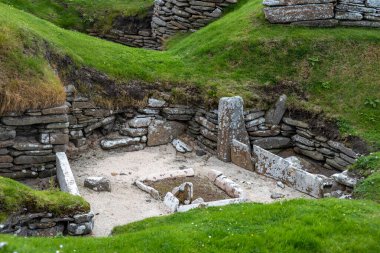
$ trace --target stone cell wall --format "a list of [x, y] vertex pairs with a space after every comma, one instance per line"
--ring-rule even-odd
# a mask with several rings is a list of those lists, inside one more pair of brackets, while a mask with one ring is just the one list
[[93, 219], [94, 215], [92, 212], [65, 216], [57, 216], [51, 213], [20, 213], [11, 215], [0, 227], [0, 234], [13, 234], [19, 236], [46, 236], [50, 237], [62, 235], [68, 235], [77, 236], [90, 234], [93, 228], [94, 223]]
[[[129, 108], [121, 110], [111, 110], [98, 107], [87, 98], [76, 94], [75, 87], [70, 85], [66, 87], [67, 101], [63, 106], [42, 110], [28, 111], [22, 114], [10, 114], [0, 117], [0, 175], [16, 179], [43, 177], [48, 177], [56, 174], [55, 153], [60, 152], [65, 152], [68, 146], [68, 156], [90, 148], [100, 140], [100, 144], [103, 149], [121, 148], [125, 151], [135, 151], [143, 149], [147, 146], [155, 146], [170, 143], [173, 139], [186, 132], [195, 139], [199, 147], [208, 152], [215, 155], [217, 151], [218, 141], [218, 109], [208, 110], [197, 106], [173, 105], [160, 98], [149, 98], [146, 106], [142, 108]], [[327, 169], [343, 170], [349, 165], [353, 163], [358, 156], [354, 151], [343, 144], [314, 133], [308, 123], [291, 118], [286, 109], [286, 96], [281, 96], [272, 108], [266, 111], [253, 109], [244, 111], [245, 127], [249, 135], [250, 148], [255, 145], [274, 152], [289, 148], [320, 163]]]
[[90, 35], [99, 37], [116, 42], [129, 46], [136, 47], [141, 47], [151, 49], [160, 49], [160, 44], [156, 38], [152, 34], [151, 24], [153, 12], [153, 10], [150, 10], [145, 17], [132, 16], [128, 17], [120, 16], [116, 17], [113, 23], [112, 28], [108, 33], [104, 34], [94, 29], [88, 31]]
[[64, 104], [63, 106], [41, 110], [30, 110], [23, 113], [10, 113], [0, 118], [0, 175], [16, 179], [44, 177], [49, 177], [55, 174], [55, 152], [65, 152], [69, 140], [68, 129], [69, 125], [68, 116], [68, 107]]
[[237, 2], [237, 0], [155, 0], [154, 11], [152, 21], [152, 26], [153, 36], [160, 40], [163, 40], [179, 32], [184, 32], [197, 30], [205, 26], [222, 15], [223, 9], [228, 6]]
[[312, 26], [331, 27], [339, 25], [346, 26], [356, 26], [380, 28], [380, 0], [264, 0], [263, 4], [267, 7], [264, 10], [266, 18], [272, 23], [280, 23], [297, 25]]

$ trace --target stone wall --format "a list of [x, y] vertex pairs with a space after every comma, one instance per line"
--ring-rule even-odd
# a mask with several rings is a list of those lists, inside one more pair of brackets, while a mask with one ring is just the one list
[[[199, 147], [212, 154], [217, 155], [219, 127], [218, 109], [208, 110], [197, 106], [173, 105], [161, 98], [150, 98], [144, 108], [129, 108], [121, 110], [113, 110], [101, 108], [83, 96], [77, 95], [74, 86], [66, 86], [67, 102], [64, 106], [41, 110], [28, 111], [22, 114], [10, 114], [0, 117], [0, 175], [16, 179], [43, 177], [49, 177], [56, 174], [56, 152], [65, 152], [68, 146], [68, 156], [85, 150], [99, 142], [103, 149], [121, 148], [125, 151], [135, 151], [143, 149], [147, 146], [155, 146], [169, 143], [175, 138], [185, 132], [196, 140]], [[315, 133], [307, 122], [294, 119], [286, 109], [286, 96], [281, 96], [275, 105], [267, 111], [253, 109], [244, 111], [245, 127], [249, 135], [248, 151], [254, 145], [275, 152], [291, 147], [297, 153], [310, 158], [318, 162], [327, 169], [343, 170], [349, 165], [353, 163], [358, 156], [353, 150], [341, 143]]]
[[90, 35], [99, 37], [119, 43], [129, 46], [136, 47], [141, 47], [151, 49], [160, 49], [160, 44], [156, 38], [152, 36], [152, 31], [151, 24], [153, 12], [152, 8], [145, 17], [133, 16], [126, 17], [124, 16], [118, 16], [113, 20], [112, 29], [106, 33], [101, 32], [94, 29], [88, 31]]
[[76, 236], [91, 234], [94, 224], [93, 218], [94, 216], [93, 212], [71, 215], [61, 216], [57, 216], [51, 213], [19, 213], [11, 215], [3, 224], [0, 224], [0, 234], [13, 234], [19, 236], [47, 236], [51, 237], [63, 235], [69, 235]]
[[65, 152], [69, 140], [68, 129], [69, 125], [68, 116], [68, 107], [64, 104], [63, 106], [39, 110], [30, 110], [23, 113], [10, 113], [0, 118], [0, 175], [16, 179], [44, 177], [49, 177], [55, 174], [55, 152]]
[[198, 30], [221, 16], [224, 8], [237, 2], [237, 0], [155, 0], [154, 11], [152, 21], [152, 26], [153, 36], [160, 40], [163, 40], [179, 32], [184, 32]]
[[169, 37], [174, 35], [179, 32], [185, 32], [198, 30], [221, 16], [224, 8], [237, 2], [237, 0], [155, 0], [152, 9], [146, 16], [141, 18], [137, 16], [127, 17], [119, 16], [113, 22], [112, 29], [105, 34], [95, 29], [88, 30], [89, 34], [126, 45], [134, 47], [141, 47], [151, 49], [162, 49], [163, 41]]
[[356, 26], [380, 28], [380, 0], [264, 0], [263, 4], [267, 7], [264, 10], [266, 18], [272, 23], [281, 23], [297, 25], [312, 26], [331, 27], [339, 25], [346, 26]]

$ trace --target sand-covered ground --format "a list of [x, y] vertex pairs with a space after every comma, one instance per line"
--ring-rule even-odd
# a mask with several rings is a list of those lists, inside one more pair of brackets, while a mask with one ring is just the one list
[[[186, 154], [178, 153], [171, 144], [155, 147], [148, 147], [141, 151], [132, 152], [92, 150], [83, 155], [75, 161], [71, 161], [71, 166], [81, 194], [91, 205], [93, 211], [96, 215], [93, 236], [108, 236], [114, 226], [121, 225], [151, 217], [169, 214], [162, 201], [158, 201], [132, 184], [135, 180], [146, 175], [187, 168], [193, 168], [198, 176], [205, 176], [208, 170], [213, 169], [221, 171], [227, 176], [242, 186], [249, 201], [264, 203], [275, 201], [270, 197], [272, 193], [281, 193], [285, 195], [285, 199], [298, 198], [303, 197], [308, 198], [308, 196], [289, 187], [281, 188], [276, 185], [276, 181], [238, 167], [230, 163], [225, 163], [210, 155], [198, 156], [194, 152]], [[111, 180], [112, 192], [96, 192], [83, 187], [84, 179], [89, 176], [102, 176]]]

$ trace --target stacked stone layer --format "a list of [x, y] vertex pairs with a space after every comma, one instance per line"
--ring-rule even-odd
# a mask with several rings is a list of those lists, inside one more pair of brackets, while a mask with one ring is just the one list
[[80, 236], [90, 234], [94, 225], [93, 219], [94, 215], [92, 212], [73, 215], [61, 216], [57, 216], [52, 213], [48, 213], [21, 213], [12, 215], [0, 226], [0, 233], [13, 234], [19, 236], [38, 236], [51, 237], [63, 235]]
[[309, 26], [315, 26], [330, 27], [339, 25], [346, 26], [356, 26], [380, 28], [380, 1], [376, 0], [266, 0], [262, 3], [267, 7], [264, 10], [266, 18], [272, 23], [280, 23]]
[[198, 30], [221, 16], [224, 8], [237, 2], [237, 0], [156, 0], [155, 2], [152, 23], [152, 33], [154, 37], [160, 40], [163, 40], [179, 32], [184, 32]]

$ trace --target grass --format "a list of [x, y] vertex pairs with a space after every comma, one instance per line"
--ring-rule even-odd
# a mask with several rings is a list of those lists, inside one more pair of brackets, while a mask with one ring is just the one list
[[83, 198], [65, 193], [57, 190], [41, 191], [32, 190], [32, 189], [22, 184], [10, 179], [0, 177], [0, 221], [2, 221], [11, 214], [20, 211], [24, 208], [27, 208], [28, 212], [49, 212], [55, 215], [72, 215], [78, 213], [90, 211], [90, 206]]
[[153, 4], [153, 0], [72, 0], [0, 0], [0, 2], [11, 5], [17, 8], [33, 14], [41, 18], [49, 21], [63, 28], [81, 31], [83, 32], [87, 29], [95, 29], [101, 32], [106, 32], [111, 29], [114, 18], [118, 16], [142, 16], [146, 15], [147, 11]]
[[373, 202], [330, 199], [318, 200], [308, 200], [300, 199], [272, 204], [244, 204], [196, 210], [163, 217], [152, 218], [113, 229], [113, 237], [103, 238], [80, 238], [60, 237], [47, 240], [43, 238], [20, 238], [9, 236], [0, 236], [0, 240], [8, 243], [2, 252], [62, 252], [157, 252], [304, 252], [380, 252], [380, 205]]
[[376, 152], [367, 156], [360, 157], [358, 160], [350, 169], [357, 174], [366, 178], [358, 183], [354, 190], [354, 194], [355, 198], [372, 200], [380, 203], [380, 152]]
[[[342, 133], [358, 135], [380, 148], [380, 122], [379, 105], [367, 101], [376, 101], [380, 96], [380, 31], [376, 29], [354, 28], [336, 28], [330, 29], [297, 27], [268, 24], [263, 17], [261, 0], [246, 0], [240, 2], [222, 18], [195, 33], [178, 36], [167, 43], [167, 51], [161, 52], [130, 48], [59, 28], [50, 23], [4, 5], [0, 5], [0, 24], [5, 27], [14, 26], [19, 31], [49, 42], [56, 50], [73, 58], [76, 64], [92, 67], [122, 81], [136, 80], [174, 84], [173, 93], [181, 95], [181, 88], [185, 86], [195, 86], [200, 88], [202, 100], [207, 104], [215, 103], [220, 96], [242, 95], [249, 107], [265, 105], [283, 92], [290, 95], [289, 107], [306, 109], [318, 113], [324, 112], [326, 116], [339, 119]], [[286, 89], [280, 83], [293, 82]], [[300, 95], [293, 90], [301, 90], [304, 95]]]

